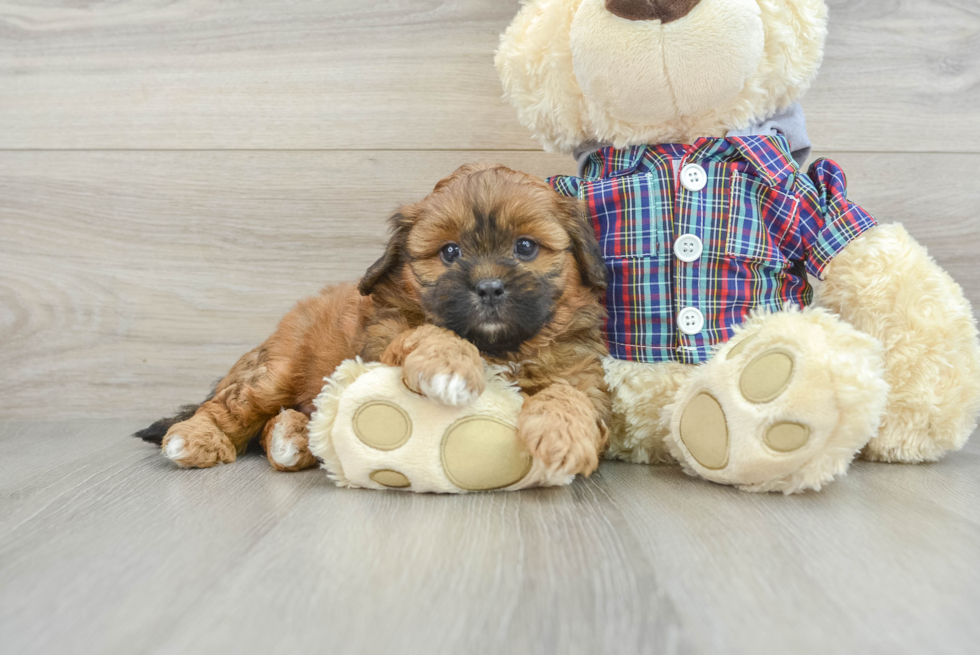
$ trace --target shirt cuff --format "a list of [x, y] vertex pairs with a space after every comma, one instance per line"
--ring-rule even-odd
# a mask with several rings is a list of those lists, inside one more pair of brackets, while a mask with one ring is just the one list
[[818, 235], [815, 243], [809, 253], [806, 263], [807, 273], [823, 281], [823, 274], [830, 261], [852, 241], [860, 235], [877, 225], [877, 220], [858, 205], [850, 204], [849, 209], [825, 226]]

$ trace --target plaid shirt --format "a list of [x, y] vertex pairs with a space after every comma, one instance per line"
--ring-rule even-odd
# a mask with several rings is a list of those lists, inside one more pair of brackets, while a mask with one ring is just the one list
[[[700, 139], [692, 145], [636, 146], [624, 149], [602, 148], [588, 157], [581, 177], [559, 176], [548, 180], [558, 192], [585, 200], [610, 274], [606, 298], [608, 314], [605, 331], [611, 354], [616, 358], [640, 362], [675, 361], [694, 364], [708, 360], [716, 346], [728, 340], [753, 309], [779, 310], [791, 305], [806, 306], [813, 301], [807, 273], [820, 279], [830, 260], [856, 237], [877, 224], [872, 216], [846, 199], [846, 178], [837, 163], [823, 158], [812, 165], [807, 175], [801, 174], [782, 135]], [[701, 166], [708, 182], [702, 190], [692, 192], [681, 183], [680, 170], [689, 163]], [[673, 252], [676, 240], [684, 235], [687, 246], [698, 239], [703, 248], [699, 258], [686, 262]], [[703, 316], [703, 327], [693, 335], [682, 330], [679, 321], [688, 320], [687, 332], [691, 331], [690, 313]]]

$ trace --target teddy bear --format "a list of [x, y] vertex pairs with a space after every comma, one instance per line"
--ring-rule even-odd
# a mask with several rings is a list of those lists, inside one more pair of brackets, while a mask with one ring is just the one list
[[606, 336], [610, 354], [604, 365], [615, 408], [608, 457], [639, 463], [678, 462], [692, 475], [748, 491], [790, 493], [818, 489], [845, 473], [855, 455], [873, 461], [911, 463], [933, 461], [962, 446], [975, 428], [980, 401], [980, 358], [975, 317], [960, 288], [900, 224], [883, 224], [848, 198], [845, 171], [827, 158], [803, 167], [811, 149], [799, 100], [818, 73], [826, 37], [827, 9], [824, 0], [527, 0], [501, 39], [495, 62], [508, 100], [546, 150], [575, 155], [579, 174], [551, 178], [555, 190], [586, 202], [608, 271]]

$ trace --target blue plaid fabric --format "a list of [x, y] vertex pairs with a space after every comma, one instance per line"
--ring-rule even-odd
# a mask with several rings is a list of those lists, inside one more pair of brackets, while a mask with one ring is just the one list
[[[781, 135], [701, 139], [691, 145], [674, 144], [600, 149], [588, 158], [581, 176], [558, 176], [548, 180], [559, 193], [585, 200], [609, 273], [606, 334], [611, 355], [621, 359], [640, 362], [675, 361], [694, 364], [708, 360], [716, 346], [725, 342], [753, 310], [805, 306], [813, 301], [807, 273], [819, 279], [833, 257], [860, 234], [877, 224], [872, 216], [846, 199], [846, 178], [837, 163], [824, 159], [813, 164], [806, 175], [801, 174]], [[675, 241], [686, 234], [700, 238], [704, 250], [698, 259], [686, 263], [673, 254]], [[706, 173], [707, 185], [699, 191], [690, 191], [680, 183], [680, 170], [689, 163], [699, 164]], [[698, 308], [705, 321], [701, 332], [691, 335], [678, 329], [678, 316], [686, 308]]]

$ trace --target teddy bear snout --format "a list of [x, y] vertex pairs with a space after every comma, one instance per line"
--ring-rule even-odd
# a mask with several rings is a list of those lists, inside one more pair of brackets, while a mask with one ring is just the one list
[[606, 0], [606, 7], [609, 12], [624, 19], [637, 21], [641, 20], [648, 21], [658, 20], [665, 24], [685, 17], [702, 0]]

